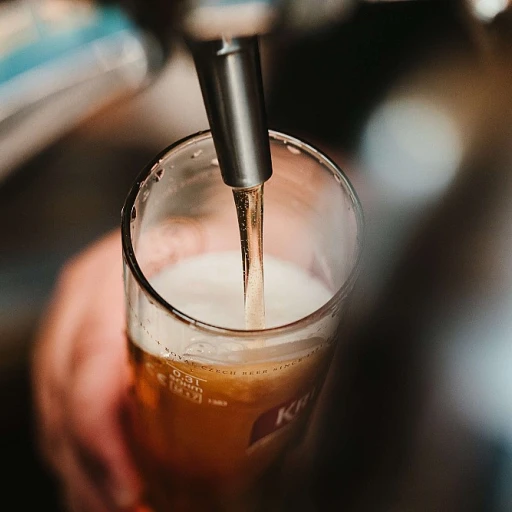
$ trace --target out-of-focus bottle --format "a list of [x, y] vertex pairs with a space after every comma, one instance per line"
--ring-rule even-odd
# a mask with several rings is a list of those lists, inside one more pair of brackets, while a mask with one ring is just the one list
[[116, 3], [102, 4], [90, 1], [43, 0], [35, 2], [28, 0], [15, 0], [0, 3], [0, 151], [2, 155], [0, 166], [0, 179], [15, 169], [21, 164], [71, 129], [84, 119], [115, 100], [138, 91], [148, 83], [164, 63], [164, 51], [160, 41], [130, 13]]

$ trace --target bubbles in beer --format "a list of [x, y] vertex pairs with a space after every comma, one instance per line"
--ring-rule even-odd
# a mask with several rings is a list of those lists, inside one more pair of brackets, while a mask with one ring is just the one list
[[[157, 293], [181, 312], [195, 319], [221, 328], [244, 329], [245, 321], [242, 278], [243, 274], [240, 262], [240, 251], [233, 250], [208, 253], [202, 253], [182, 259], [164, 268], [150, 278], [150, 283]], [[272, 328], [291, 323], [307, 316], [321, 307], [332, 298], [333, 292], [320, 280], [294, 264], [267, 254], [264, 256], [265, 274], [265, 319], [267, 328]], [[164, 345], [172, 344], [180, 334], [181, 326], [178, 322], [172, 331], [162, 325], [153, 325], [152, 330], [154, 337], [163, 341]], [[220, 338], [223, 348], [232, 351], [245, 349], [238, 340], [229, 343], [224, 339]], [[203, 337], [197, 332], [191, 340], [189, 332], [186, 346], [205, 342]]]
[[216, 348], [213, 344], [203, 342], [199, 342], [188, 346], [185, 351], [185, 354], [194, 355], [201, 355], [203, 356], [216, 353]]

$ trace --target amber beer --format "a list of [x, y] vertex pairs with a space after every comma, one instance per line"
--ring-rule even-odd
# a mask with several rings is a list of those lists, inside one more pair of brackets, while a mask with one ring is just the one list
[[[260, 486], [266, 471], [272, 469], [286, 452], [288, 447], [299, 440], [322, 383], [330, 359], [331, 347], [326, 343], [320, 343], [312, 350], [294, 359], [250, 365], [213, 365], [175, 361], [147, 354], [130, 340], [130, 359], [133, 372], [133, 389], [137, 405], [135, 426], [136, 452], [139, 464], [144, 476], [150, 505], [159, 511], [175, 511], [252, 510], [251, 506], [262, 506], [253, 500], [257, 488], [259, 493], [272, 492]], [[258, 499], [271, 498], [260, 494]]]
[[[351, 184], [334, 163], [306, 143], [277, 132], [270, 132], [273, 175], [265, 184], [265, 251], [261, 251], [262, 224], [253, 211], [263, 211], [262, 190], [247, 198], [235, 194], [237, 216], [234, 212], [233, 193], [221, 180], [211, 133], [202, 132], [178, 142], [156, 157], [139, 175], [123, 205], [122, 232], [127, 331], [133, 395], [129, 437], [145, 485], [147, 510], [154, 512], [281, 512], [279, 474], [285, 460], [303, 436], [332, 357], [334, 335], [353, 284], [360, 251], [361, 208]], [[264, 262], [264, 271], [251, 269], [251, 262]], [[251, 324], [256, 311], [257, 323]]]
[[[269, 336], [268, 331], [256, 331], [251, 341], [245, 342], [232, 331], [229, 336], [216, 336], [192, 329], [171, 316], [155, 318], [152, 304], [143, 302], [138, 305], [137, 317], [146, 319], [135, 326], [129, 344], [134, 396], [134, 429], [135, 451], [147, 488], [148, 502], [154, 511], [227, 511], [266, 510], [254, 496], [276, 502], [264, 478], [270, 470], [278, 471], [278, 464], [291, 445], [299, 441], [321, 386], [331, 354], [328, 338], [318, 324], [299, 328], [287, 337]], [[223, 328], [243, 328], [246, 320], [240, 254], [234, 250], [202, 254], [181, 260], [161, 270], [149, 279], [154, 289], [182, 311]], [[266, 289], [267, 320], [271, 327], [298, 321], [325, 304], [332, 293], [321, 281], [290, 262], [267, 256], [265, 261], [268, 279]], [[277, 484], [277, 474], [267, 480]]]

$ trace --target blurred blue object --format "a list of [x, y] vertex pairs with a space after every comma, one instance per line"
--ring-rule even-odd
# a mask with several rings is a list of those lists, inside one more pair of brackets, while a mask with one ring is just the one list
[[161, 51], [156, 41], [146, 32], [142, 31], [124, 10], [114, 5], [104, 6], [90, 2], [67, 0], [17, 0], [0, 4], [0, 149], [2, 156], [0, 163], [0, 179], [28, 158], [66, 132], [87, 116], [114, 99], [138, 90], [146, 84], [152, 73], [162, 61]]

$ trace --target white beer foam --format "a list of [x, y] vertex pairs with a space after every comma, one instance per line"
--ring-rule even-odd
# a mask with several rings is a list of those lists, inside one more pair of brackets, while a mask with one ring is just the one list
[[[194, 319], [220, 327], [239, 329], [244, 329], [243, 278], [241, 253], [234, 251], [204, 254], [180, 261], [157, 274], [150, 280], [152, 286], [169, 304]], [[267, 328], [288, 324], [309, 315], [321, 307], [332, 297], [333, 293], [321, 281], [295, 265], [265, 254], [264, 260], [265, 316]]]

